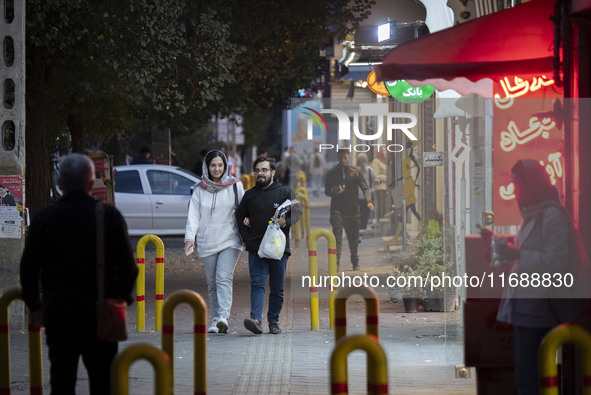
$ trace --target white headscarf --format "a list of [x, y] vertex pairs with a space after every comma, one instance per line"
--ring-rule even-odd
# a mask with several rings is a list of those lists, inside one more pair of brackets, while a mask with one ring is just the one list
[[229, 174], [229, 167], [228, 163], [227, 158], [223, 152], [219, 150], [213, 150], [208, 152], [205, 158], [212, 152], [217, 152], [222, 158], [225, 165], [225, 170], [221, 177], [219, 182], [216, 183], [209, 178], [209, 171], [206, 159], [203, 161], [202, 168], [202, 177], [199, 186], [207, 191], [212, 193], [216, 193], [221, 190], [239, 181], [238, 179], [230, 175]]

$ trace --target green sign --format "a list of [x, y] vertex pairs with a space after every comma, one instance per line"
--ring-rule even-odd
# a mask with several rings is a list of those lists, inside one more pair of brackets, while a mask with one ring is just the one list
[[387, 82], [385, 83], [387, 91], [389, 92], [392, 97], [403, 103], [420, 103], [426, 100], [434, 93], [435, 89], [433, 86], [425, 85], [418, 87], [414, 87], [402, 80], [396, 80], [398, 81]]

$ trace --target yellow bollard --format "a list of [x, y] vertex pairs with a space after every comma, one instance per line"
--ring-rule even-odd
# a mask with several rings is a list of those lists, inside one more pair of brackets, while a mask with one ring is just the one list
[[156, 395], [173, 395], [172, 368], [169, 356], [164, 352], [149, 344], [145, 343], [139, 343], [129, 347], [115, 357], [111, 366], [111, 393], [114, 395], [129, 395], [128, 373], [129, 368], [133, 362], [139, 359], [146, 359], [153, 367], [155, 371], [155, 391]]
[[346, 336], [347, 332], [346, 323], [346, 303], [348, 298], [356, 293], [365, 299], [366, 309], [366, 333], [369, 335], [373, 335], [377, 339], [379, 338], [378, 319], [378, 311], [379, 307], [377, 295], [372, 289], [366, 286], [359, 287], [349, 287], [339, 289], [336, 297], [335, 308], [336, 317], [335, 318], [335, 342]]
[[242, 181], [244, 188], [244, 190], [247, 190], [255, 186], [256, 180], [254, 176], [255, 175], [251, 173], [249, 174], [243, 174], [240, 179]]
[[136, 313], [137, 317], [137, 331], [145, 331], [145, 247], [148, 242], [153, 243], [156, 247], [156, 266], [155, 303], [156, 307], [155, 312], [155, 330], [158, 331], [161, 329], [162, 317], [162, 307], [164, 299], [164, 245], [161, 239], [153, 234], [149, 234], [142, 237], [138, 242], [136, 250], [136, 262], [139, 270], [136, 283], [137, 303]]
[[540, 395], [559, 395], [558, 369], [556, 362], [556, 352], [563, 344], [572, 343], [581, 348], [583, 365], [582, 369], [583, 375], [583, 395], [591, 395], [591, 335], [579, 326], [575, 325], [562, 324], [556, 327], [547, 334], [542, 341], [539, 352]]
[[336, 247], [336, 240], [332, 232], [326, 229], [316, 229], [310, 236], [308, 241], [309, 271], [309, 276], [311, 280], [310, 289], [310, 306], [311, 330], [319, 329], [319, 314], [318, 287], [322, 282], [318, 282], [317, 253], [317, 240], [320, 236], [326, 238], [328, 245], [328, 269], [329, 273], [328, 280], [330, 284], [329, 299], [330, 329], [334, 328], [334, 299], [337, 293], [336, 289], [333, 285], [332, 278], [337, 276]]
[[300, 244], [300, 233], [299, 235], [300, 223], [302, 221], [298, 221], [293, 225], [291, 227], [291, 231], [293, 235], [294, 239], [295, 247], [298, 248]]
[[347, 358], [350, 352], [360, 349], [366, 351], [368, 360], [367, 373], [367, 386], [368, 394], [388, 394], [388, 376], [387, 359], [384, 350], [377, 340], [370, 335], [352, 335], [354, 336], [345, 337], [338, 341], [331, 355], [330, 367], [331, 371], [331, 394], [336, 395], [344, 395], [349, 393], [348, 384], [348, 367]]
[[247, 174], [243, 174], [240, 178], [240, 179], [242, 183], [244, 188], [242, 189], [246, 190], [249, 189], [249, 178]]
[[42, 344], [41, 327], [32, 325], [29, 321], [28, 328], [28, 338], [29, 358], [30, 390], [31, 394], [43, 394], [43, 382], [42, 359]]
[[[20, 286], [6, 290], [0, 297], [0, 394], [10, 394], [11, 390], [10, 369], [10, 353], [9, 324], [8, 307], [13, 300], [22, 299]], [[41, 329], [40, 327], [34, 326], [29, 323], [28, 328], [29, 368], [29, 372], [30, 390], [31, 394], [42, 394], [43, 387]]]
[[206, 304], [202, 297], [194, 291], [184, 289], [175, 291], [164, 301], [163, 312], [162, 343], [162, 350], [170, 356], [170, 363], [172, 371], [172, 380], [174, 380], [174, 309], [181, 303], [187, 303], [193, 308], [194, 317], [194, 394], [205, 394], [207, 386], [206, 377], [206, 327], [207, 311]]
[[302, 208], [302, 218], [301, 222], [302, 236], [306, 241], [309, 240], [310, 234], [310, 207], [309, 200], [306, 195], [298, 194], [296, 199], [299, 201]]
[[307, 189], [305, 186], [300, 186], [295, 189], [296, 196], [297, 195], [302, 194], [306, 196], [306, 197], [308, 196]]
[[297, 187], [306, 187], [307, 180], [306, 179], [306, 173], [302, 171], [301, 171], [297, 173], [296, 178], [294, 189], [297, 189]]

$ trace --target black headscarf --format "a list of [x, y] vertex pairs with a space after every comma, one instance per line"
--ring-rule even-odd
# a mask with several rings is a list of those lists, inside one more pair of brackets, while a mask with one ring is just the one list
[[549, 175], [541, 164], [537, 161], [530, 159], [524, 159], [516, 162], [512, 168], [511, 173], [515, 188], [516, 199], [520, 209], [535, 206], [544, 201], [549, 201], [560, 202], [557, 188], [552, 185]]

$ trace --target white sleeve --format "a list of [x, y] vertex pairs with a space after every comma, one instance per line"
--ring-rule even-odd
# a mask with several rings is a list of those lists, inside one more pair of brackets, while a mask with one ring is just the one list
[[243, 183], [240, 181], [237, 182], [238, 201], [240, 203], [241, 200], [245, 193]]
[[184, 242], [190, 241], [195, 242], [196, 233], [199, 227], [200, 211], [200, 198], [199, 200], [200, 189], [196, 188], [189, 202], [188, 213], [185, 231], [185, 235]]

